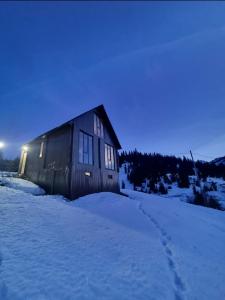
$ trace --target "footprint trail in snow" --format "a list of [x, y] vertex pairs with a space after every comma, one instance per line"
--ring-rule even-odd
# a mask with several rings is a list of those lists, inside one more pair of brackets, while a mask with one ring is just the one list
[[170, 248], [169, 243], [171, 239], [169, 235], [167, 233], [150, 214], [145, 211], [143, 207], [141, 202], [140, 201], [138, 207], [142, 214], [150, 220], [153, 224], [159, 233], [161, 238], [161, 243], [164, 249], [168, 264], [169, 269], [173, 276], [174, 284], [174, 288], [175, 300], [181, 300], [185, 299], [184, 297], [184, 293], [186, 290], [184, 283], [180, 275], [177, 270], [176, 264], [172, 249]]

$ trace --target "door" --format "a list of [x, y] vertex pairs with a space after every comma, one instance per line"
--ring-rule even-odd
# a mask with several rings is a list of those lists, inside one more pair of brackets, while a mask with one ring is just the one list
[[25, 171], [26, 162], [27, 158], [27, 151], [24, 151], [22, 155], [21, 170], [20, 174], [23, 175]]

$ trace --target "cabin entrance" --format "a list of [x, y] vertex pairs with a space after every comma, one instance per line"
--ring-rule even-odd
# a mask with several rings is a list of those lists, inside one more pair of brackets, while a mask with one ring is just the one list
[[26, 164], [27, 158], [27, 151], [23, 150], [21, 162], [21, 169], [20, 174], [23, 175], [25, 171]]

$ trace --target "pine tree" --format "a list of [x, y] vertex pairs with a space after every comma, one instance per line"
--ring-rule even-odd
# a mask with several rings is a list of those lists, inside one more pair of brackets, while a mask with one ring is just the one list
[[189, 188], [190, 185], [189, 178], [187, 174], [184, 170], [185, 169], [181, 169], [179, 170], [178, 179], [178, 187], [181, 188]]
[[125, 183], [122, 179], [122, 183], [121, 188], [124, 189], [125, 189]]
[[159, 185], [159, 193], [162, 194], [167, 194], [168, 192], [166, 188], [162, 182], [160, 182]]

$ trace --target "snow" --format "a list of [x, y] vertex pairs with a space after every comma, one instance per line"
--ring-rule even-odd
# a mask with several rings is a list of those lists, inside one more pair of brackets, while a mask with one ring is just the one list
[[45, 193], [45, 191], [41, 188], [35, 184], [29, 181], [19, 178], [13, 177], [13, 175], [11, 176], [10, 177], [8, 173], [7, 176], [7, 178], [3, 172], [1, 175], [0, 173], [0, 185], [6, 186], [11, 188], [23, 191], [27, 193], [30, 193], [34, 195], [44, 195]]
[[[225, 276], [224, 267], [225, 256], [224, 252], [225, 216], [223, 212], [203, 207], [197, 207], [187, 203], [183, 202], [176, 198], [171, 201], [159, 196], [150, 197], [143, 193], [139, 193], [138, 198], [147, 217], [155, 226], [158, 232], [168, 260], [169, 267], [174, 276], [174, 282], [177, 292], [184, 296], [186, 294], [187, 299], [221, 299], [225, 297], [225, 289], [223, 285]], [[135, 199], [137, 197], [136, 192], [128, 191], [129, 195]]]
[[124, 182], [126, 190], [127, 189], [133, 190], [133, 185], [131, 184], [127, 178], [127, 174], [125, 172], [125, 165], [127, 169], [129, 164], [128, 163], [124, 163], [120, 169], [119, 176], [119, 181], [121, 189], [122, 187], [122, 182]]
[[225, 266], [224, 238], [225, 234], [225, 212], [193, 205], [180, 201], [179, 197], [162, 197], [158, 195], [146, 194], [125, 189], [121, 191], [129, 197], [108, 193], [91, 194], [71, 203], [61, 196], [39, 195], [35, 196], [13, 184], [9, 187], [0, 186], [0, 300], [41, 299], [70, 299], [83, 300], [90, 299], [119, 300], [174, 299], [225, 299]]

